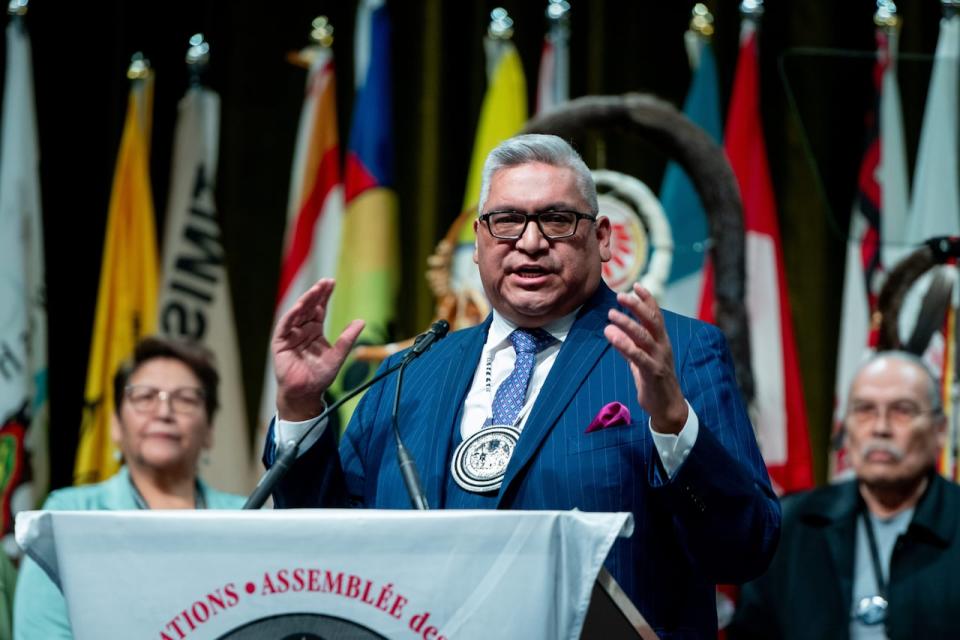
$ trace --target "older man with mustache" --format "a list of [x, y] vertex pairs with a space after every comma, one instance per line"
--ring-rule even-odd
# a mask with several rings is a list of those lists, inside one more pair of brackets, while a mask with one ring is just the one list
[[797, 495], [783, 502], [783, 539], [767, 574], [745, 586], [729, 638], [960, 638], [960, 488], [936, 474], [936, 462], [945, 443], [946, 425], [938, 382], [920, 358], [905, 352], [882, 352], [864, 364], [851, 385], [845, 422], [845, 438], [856, 479]]

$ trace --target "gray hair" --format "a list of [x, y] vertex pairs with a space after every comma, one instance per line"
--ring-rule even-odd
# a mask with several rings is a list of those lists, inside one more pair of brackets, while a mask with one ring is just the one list
[[483, 169], [478, 212], [483, 212], [489, 193], [492, 179], [496, 172], [500, 170], [534, 162], [544, 163], [553, 166], [571, 169], [576, 175], [578, 190], [590, 209], [589, 213], [597, 215], [598, 207], [596, 186], [590, 171], [576, 150], [559, 136], [542, 134], [524, 134], [507, 139], [496, 147], [488, 154]]
[[858, 368], [853, 378], [854, 381], [872, 364], [882, 360], [897, 360], [914, 365], [924, 373], [927, 381], [928, 393], [931, 410], [934, 414], [942, 414], [943, 410], [942, 399], [940, 393], [940, 379], [922, 358], [910, 352], [902, 350], [887, 350], [874, 353]]

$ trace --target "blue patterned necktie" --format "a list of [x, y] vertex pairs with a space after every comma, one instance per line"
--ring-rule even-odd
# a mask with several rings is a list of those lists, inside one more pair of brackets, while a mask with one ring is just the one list
[[529, 329], [518, 328], [511, 333], [509, 338], [514, 347], [516, 354], [514, 369], [497, 389], [492, 406], [492, 418], [488, 418], [484, 426], [495, 425], [514, 425], [524, 405], [528, 386], [534, 366], [536, 354], [554, 342], [555, 338], [541, 328]]

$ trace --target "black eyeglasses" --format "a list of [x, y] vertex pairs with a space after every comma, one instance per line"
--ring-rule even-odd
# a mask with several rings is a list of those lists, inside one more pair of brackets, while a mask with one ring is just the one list
[[494, 211], [479, 216], [480, 221], [485, 222], [491, 235], [499, 239], [516, 240], [522, 236], [530, 220], [535, 220], [542, 235], [548, 239], [559, 239], [573, 236], [577, 230], [578, 223], [582, 218], [593, 221], [597, 218], [593, 215], [573, 211], [555, 210], [550, 210], [537, 213], [527, 213], [519, 211]]

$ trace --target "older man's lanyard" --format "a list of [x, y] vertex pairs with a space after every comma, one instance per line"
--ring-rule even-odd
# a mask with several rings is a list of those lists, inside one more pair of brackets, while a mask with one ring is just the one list
[[[131, 477], [129, 480], [134, 493], [134, 499], [138, 509], [145, 510], [150, 510], [149, 506]], [[199, 481], [197, 481], [195, 491], [195, 509], [206, 509], [206, 503]]]
[[862, 624], [870, 626], [883, 624], [886, 619], [888, 610], [887, 591], [887, 582], [884, 576], [879, 555], [879, 550], [873, 525], [866, 508], [861, 510], [870, 553], [871, 561], [877, 586], [877, 595], [861, 598], [857, 605], [856, 617]]

